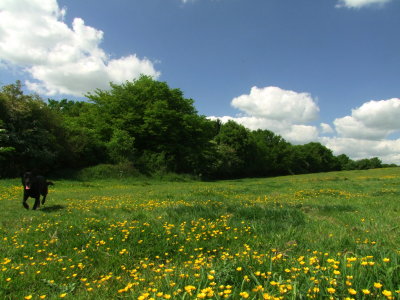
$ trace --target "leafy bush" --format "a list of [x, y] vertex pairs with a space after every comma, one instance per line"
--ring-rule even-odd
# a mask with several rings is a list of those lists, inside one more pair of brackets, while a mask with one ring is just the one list
[[100, 179], [118, 178], [133, 177], [141, 176], [138, 170], [134, 168], [134, 166], [130, 163], [122, 163], [117, 165], [107, 164], [100, 164], [96, 166], [89, 167], [81, 170], [76, 174], [76, 178], [81, 180]]

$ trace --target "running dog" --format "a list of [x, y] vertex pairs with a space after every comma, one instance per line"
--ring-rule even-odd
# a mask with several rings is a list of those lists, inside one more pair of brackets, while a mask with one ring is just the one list
[[36, 175], [32, 172], [25, 172], [22, 177], [22, 183], [24, 187], [23, 202], [23, 207], [29, 210], [29, 205], [27, 204], [27, 200], [30, 196], [35, 199], [33, 210], [36, 210], [40, 205], [40, 196], [43, 196], [41, 203], [42, 205], [45, 203], [48, 192], [48, 185], [53, 185], [52, 182], [46, 180], [46, 178], [42, 176]]

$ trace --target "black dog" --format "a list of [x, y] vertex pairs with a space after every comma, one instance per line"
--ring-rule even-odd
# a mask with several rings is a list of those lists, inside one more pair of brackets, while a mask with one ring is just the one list
[[29, 205], [26, 202], [29, 197], [35, 198], [35, 202], [33, 208], [35, 211], [40, 205], [40, 195], [44, 196], [41, 203], [44, 204], [46, 200], [46, 197], [48, 193], [48, 185], [53, 185], [53, 182], [47, 181], [45, 177], [36, 175], [32, 172], [25, 172], [22, 177], [22, 183], [24, 187], [23, 206], [27, 209], [29, 209]]

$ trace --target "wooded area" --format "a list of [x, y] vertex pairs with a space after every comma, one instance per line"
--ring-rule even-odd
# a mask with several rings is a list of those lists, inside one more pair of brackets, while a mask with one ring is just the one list
[[0, 95], [0, 177], [13, 177], [28, 169], [38, 169], [45, 173], [69, 169], [75, 170], [99, 164], [122, 164], [146, 174], [169, 172], [192, 174], [201, 178], [214, 179], [310, 173], [341, 170], [379, 168], [384, 166], [378, 158], [365, 159], [354, 161], [344, 154], [335, 157], [331, 150], [319, 143], [314, 142], [303, 145], [293, 145], [269, 130], [260, 130], [252, 131], [232, 121], [223, 124], [198, 114], [193, 104], [194, 100], [185, 98], [181, 90], [170, 88], [167, 83], [154, 80], [146, 75], [119, 85], [111, 84], [110, 90], [96, 90], [86, 95], [89, 101], [55, 100], [49, 99], [45, 101], [37, 95], [23, 93], [21, 82], [1, 87]]

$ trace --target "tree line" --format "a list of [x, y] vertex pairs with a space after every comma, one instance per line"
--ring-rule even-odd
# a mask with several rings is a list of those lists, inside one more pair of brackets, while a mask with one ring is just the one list
[[158, 81], [146, 76], [142, 76], [138, 79], [120, 84], [110, 84], [110, 90], [96, 90], [86, 95], [88, 101], [56, 100], [49, 99], [45, 101], [36, 94], [24, 94], [21, 82], [2, 86], [0, 92], [0, 177], [18, 176], [25, 169], [38, 169], [45, 173], [68, 169], [76, 170], [100, 164], [121, 164], [137, 170], [144, 174], [167, 172], [191, 174], [210, 179], [268, 176], [322, 172], [340, 170], [378, 168], [386, 166], [377, 158], [354, 161], [344, 154], [335, 157], [331, 150], [319, 143], [314, 142], [303, 145], [292, 145], [280, 136], [268, 130], [250, 130], [232, 120], [223, 124], [217, 120], [210, 120], [196, 112], [193, 100], [185, 98], [181, 90], [170, 88], [167, 83]]

